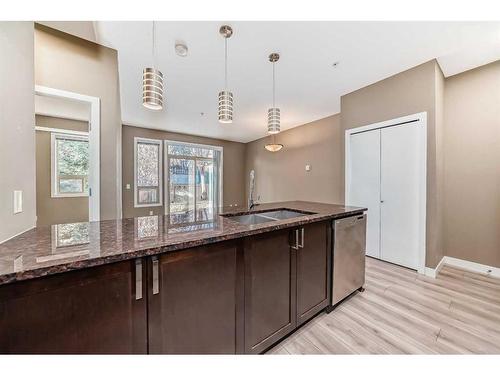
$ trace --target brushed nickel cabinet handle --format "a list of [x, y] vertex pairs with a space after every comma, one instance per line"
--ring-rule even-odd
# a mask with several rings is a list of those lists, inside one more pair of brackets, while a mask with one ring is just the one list
[[159, 292], [159, 271], [158, 266], [159, 268], [159, 262], [156, 256], [152, 258], [153, 281], [152, 290], [153, 294], [158, 294]]
[[301, 245], [300, 243], [299, 248], [304, 248], [304, 228], [301, 228]]
[[136, 259], [135, 262], [135, 299], [138, 300], [142, 299], [142, 259]]
[[298, 230], [295, 230], [295, 245], [291, 245], [292, 249], [297, 250], [299, 249], [299, 240], [298, 236], [299, 238]]

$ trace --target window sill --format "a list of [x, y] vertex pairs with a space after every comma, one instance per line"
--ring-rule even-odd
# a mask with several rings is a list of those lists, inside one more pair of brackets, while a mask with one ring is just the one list
[[164, 205], [161, 203], [155, 203], [153, 204], [134, 204], [134, 208], [138, 208], [151, 207], [160, 207]]
[[87, 194], [74, 194], [60, 195], [56, 195], [52, 194], [51, 197], [52, 198], [76, 198], [87, 197], [88, 199], [89, 195]]

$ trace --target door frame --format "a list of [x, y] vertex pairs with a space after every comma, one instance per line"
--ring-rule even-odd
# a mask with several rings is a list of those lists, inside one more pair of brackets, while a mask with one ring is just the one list
[[345, 130], [345, 204], [349, 206], [349, 192], [351, 176], [350, 169], [351, 160], [350, 159], [350, 136], [354, 134], [410, 123], [419, 122], [422, 126], [419, 127], [419, 159], [420, 161], [419, 170], [419, 258], [417, 272], [423, 274], [425, 273], [426, 251], [426, 214], [427, 192], [427, 112], [421, 112], [393, 119], [353, 128]]
[[[169, 208], [170, 191], [169, 178], [169, 173], [167, 169], [169, 167], [169, 163], [168, 144], [177, 144], [196, 147], [211, 149], [217, 151], [221, 153], [220, 160], [220, 177], [218, 183], [218, 207], [214, 207], [215, 211], [218, 211], [219, 207], [223, 206], [223, 167], [224, 153], [223, 147], [211, 145], [188, 142], [177, 141], [173, 140], [164, 140], [164, 167], [165, 171], [164, 176], [164, 183], [165, 187], [164, 192], [165, 197], [164, 200], [164, 215], [170, 215]], [[176, 155], [175, 157], [182, 158], [191, 159], [195, 160], [197, 157], [184, 156], [180, 155]], [[208, 159], [206, 158], [200, 157], [197, 159]]]
[[[84, 102], [90, 104], [90, 116], [88, 136], [89, 141], [90, 157], [89, 186], [91, 193], [89, 196], [89, 221], [100, 221], [100, 98], [63, 90], [53, 88], [40, 85], [35, 85], [34, 90], [35, 95], [50, 97], [55, 97]], [[64, 131], [62, 129], [58, 129], [60, 134]]]

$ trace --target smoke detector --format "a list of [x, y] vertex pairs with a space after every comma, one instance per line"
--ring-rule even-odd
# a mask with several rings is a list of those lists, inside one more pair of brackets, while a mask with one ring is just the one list
[[182, 57], [186, 57], [188, 53], [188, 47], [183, 43], [176, 43], [175, 46], [175, 51], [177, 55]]

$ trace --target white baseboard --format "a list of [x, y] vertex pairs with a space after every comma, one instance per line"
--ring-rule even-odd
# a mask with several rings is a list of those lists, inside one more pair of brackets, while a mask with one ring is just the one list
[[468, 271], [482, 274], [500, 278], [500, 268], [494, 267], [473, 262], [456, 258], [445, 256], [445, 264], [458, 268]]
[[2, 244], [28, 231], [35, 228], [36, 226], [37, 225], [33, 225], [33, 226], [26, 229], [10, 237], [0, 241], [0, 244]]
[[436, 267], [437, 268], [432, 268], [426, 267], [425, 270], [425, 275], [434, 278], [436, 278], [437, 275], [445, 263], [447, 257], [445, 256], [442, 257], [442, 258]]
[[425, 271], [425, 275], [431, 277], [435, 278], [439, 273], [439, 272], [444, 265], [449, 265], [463, 270], [477, 273], [489, 276], [496, 277], [500, 278], [500, 268], [490, 266], [461, 259], [447, 256], [444, 256], [439, 263], [435, 269], [426, 267]]

